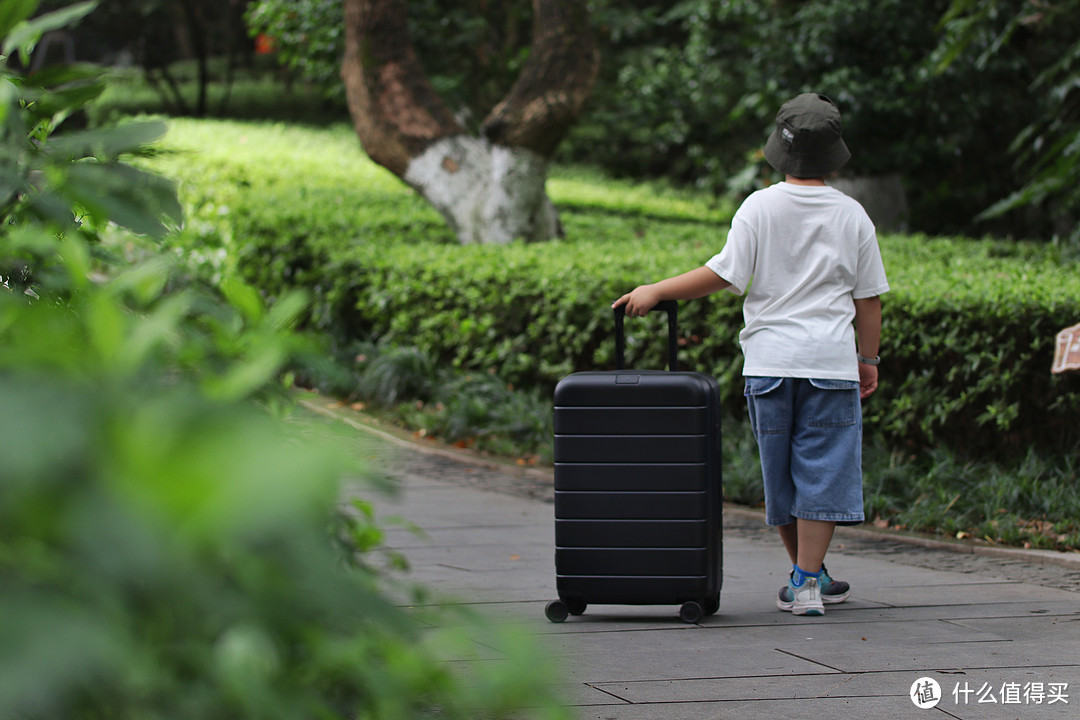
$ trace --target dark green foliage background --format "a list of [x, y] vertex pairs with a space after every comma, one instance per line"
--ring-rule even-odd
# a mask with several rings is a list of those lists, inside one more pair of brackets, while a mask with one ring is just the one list
[[[754, 188], [769, 171], [759, 154], [779, 104], [799, 92], [816, 91], [832, 96], [845, 115], [845, 135], [854, 157], [844, 172], [850, 175], [900, 175], [909, 198], [911, 230], [938, 234], [991, 232], [1006, 238], [1076, 237], [1076, 187], [1077, 95], [1071, 88], [1077, 67], [1078, 0], [1033, 4], [1025, 0], [808, 0], [800, 3], [786, 0], [594, 0], [588, 3], [602, 56], [600, 78], [586, 112], [559, 150], [559, 160], [597, 164], [627, 177], [662, 177], [719, 194], [740, 194]], [[511, 87], [529, 52], [531, 13], [528, 2], [494, 3], [484, 0], [425, 0], [407, 4], [415, 47], [434, 86], [472, 129]], [[342, 48], [341, 0], [258, 0], [247, 14], [253, 29], [279, 37], [283, 62], [339, 100], [343, 97], [337, 67]]]

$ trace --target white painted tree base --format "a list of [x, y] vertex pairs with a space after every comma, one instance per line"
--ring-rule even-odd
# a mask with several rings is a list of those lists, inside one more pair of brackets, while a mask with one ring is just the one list
[[559, 234], [558, 215], [545, 190], [548, 160], [530, 151], [493, 144], [482, 138], [459, 135], [440, 140], [410, 162], [403, 179], [434, 206], [449, 222], [462, 243], [505, 244], [517, 239], [532, 241], [552, 239]]

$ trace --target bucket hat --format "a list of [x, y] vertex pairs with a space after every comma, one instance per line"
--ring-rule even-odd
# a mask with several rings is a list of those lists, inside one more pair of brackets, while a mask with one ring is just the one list
[[850, 159], [851, 154], [842, 138], [842, 124], [840, 112], [827, 96], [816, 93], [804, 93], [788, 101], [782, 105], [776, 116], [776, 127], [767, 140], [764, 152], [767, 161], [778, 171], [799, 178], [824, 177], [839, 169]]

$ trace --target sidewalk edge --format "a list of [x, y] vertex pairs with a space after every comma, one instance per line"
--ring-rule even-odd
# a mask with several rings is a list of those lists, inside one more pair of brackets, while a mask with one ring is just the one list
[[[420, 442], [357, 420], [340, 411], [348, 409], [336, 403], [329, 405], [306, 398], [300, 398], [297, 403], [313, 412], [339, 421], [354, 429], [370, 434], [398, 446], [460, 462], [546, 482], [553, 483], [553, 469], [520, 466], [506, 460], [480, 455], [472, 450], [451, 448], [431, 440]], [[1065, 552], [985, 545], [937, 538], [899, 531], [843, 526], [837, 526], [836, 535], [877, 540], [891, 540], [929, 549], [1015, 560], [1044, 565], [1053, 565], [1080, 571], [1080, 552]], [[724, 512], [764, 521], [764, 512], [750, 507], [724, 502]], [[360, 414], [356, 411], [348, 410], [352, 414]]]

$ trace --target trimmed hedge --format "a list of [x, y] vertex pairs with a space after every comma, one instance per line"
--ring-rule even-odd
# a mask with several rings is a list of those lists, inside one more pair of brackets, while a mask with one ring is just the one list
[[[721, 248], [731, 210], [694, 195], [620, 183], [574, 171], [556, 170], [548, 186], [566, 227], [567, 241], [503, 247], [457, 246], [432, 211], [400, 183], [365, 160], [345, 128], [323, 131], [321, 147], [303, 130], [272, 125], [174, 122], [189, 139], [200, 132], [228, 151], [175, 163], [166, 173], [190, 178], [181, 186], [200, 232], [187, 231], [179, 242], [219, 273], [237, 272], [272, 297], [302, 287], [315, 298], [308, 324], [329, 333], [343, 348], [356, 339], [423, 348], [442, 363], [467, 370], [495, 371], [510, 384], [550, 389], [559, 378], [573, 371], [613, 366], [610, 301], [629, 288], [698, 266]], [[1075, 262], [1050, 245], [889, 235], [880, 239], [893, 291], [884, 296], [882, 387], [866, 406], [868, 424], [894, 446], [948, 444], [974, 456], [1019, 457], [1030, 447], [1071, 450], [1080, 445], [1080, 375], [1050, 376], [1055, 331], [1080, 320], [1080, 276]], [[740, 299], [726, 293], [681, 305], [680, 324], [683, 366], [713, 373], [720, 380], [728, 407], [742, 413], [738, 333], [742, 325]], [[664, 360], [660, 317], [629, 323], [629, 362], [641, 367], [660, 367]]]
[[[711, 251], [652, 236], [624, 242], [563, 242], [495, 248], [435, 244], [345, 247], [314, 238], [300, 246], [276, 247], [264, 244], [242, 257], [238, 270], [251, 282], [274, 294], [295, 286], [321, 288], [311, 322], [343, 341], [354, 337], [423, 348], [454, 367], [475, 370], [492, 369], [513, 385], [549, 388], [571, 371], [614, 366], [610, 301], [633, 286], [691, 268], [707, 259]], [[942, 442], [976, 453], [999, 451], [1022, 454], [1029, 445], [1069, 448], [1080, 442], [1080, 383], [1076, 376], [1050, 376], [1055, 331], [1076, 321], [1080, 295], [1076, 274], [1045, 260], [1037, 264], [991, 256], [997, 246], [984, 243], [929, 241], [923, 238], [886, 238], [881, 242], [895, 291], [886, 295], [881, 392], [867, 406], [868, 422], [894, 440], [924, 445]], [[742, 325], [740, 300], [727, 293], [682, 305], [679, 319], [683, 364], [718, 376], [730, 408], [741, 406], [741, 358], [736, 337]], [[659, 368], [665, 360], [659, 317], [628, 325], [631, 364]], [[916, 242], [937, 247], [922, 263], [904, 266], [905, 247]]]
[[1055, 248], [1030, 244], [946, 240], [913, 237], [893, 239], [884, 246], [894, 291], [888, 295], [883, 328], [886, 355], [892, 368], [872, 418], [888, 436], [926, 444], [944, 443], [975, 454], [1023, 456], [1029, 446], [1074, 450], [1080, 442], [1080, 375], [1054, 376], [1049, 373], [1057, 331], [1080, 320], [1080, 279], [1076, 262], [1062, 262]]

